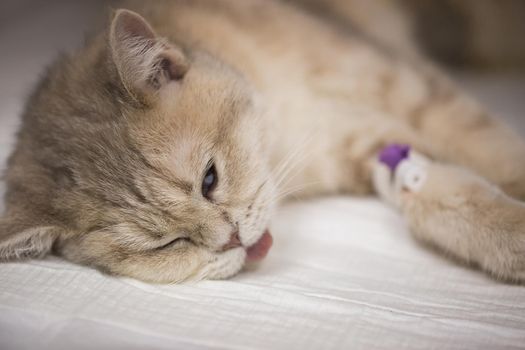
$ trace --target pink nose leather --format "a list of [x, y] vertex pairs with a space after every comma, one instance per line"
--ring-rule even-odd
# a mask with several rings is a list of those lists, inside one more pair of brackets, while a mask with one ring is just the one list
[[243, 246], [240, 240], [238, 231], [235, 231], [231, 236], [229, 242], [225, 244], [222, 248], [222, 251], [226, 251], [235, 248]]

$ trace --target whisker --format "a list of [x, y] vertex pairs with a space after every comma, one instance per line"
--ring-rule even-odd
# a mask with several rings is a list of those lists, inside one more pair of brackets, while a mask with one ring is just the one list
[[[275, 186], [279, 187], [283, 185], [283, 181], [287, 178], [287, 176], [307, 159], [311, 154], [304, 152], [305, 147], [308, 143], [312, 141], [313, 135], [309, 137], [305, 138], [301, 146], [296, 149], [291, 155], [285, 164], [282, 169], [279, 170], [279, 174], [275, 178]], [[307, 164], [303, 164], [303, 167]]]
[[280, 201], [282, 199], [288, 196], [296, 193], [309, 187], [320, 184], [322, 182], [320, 181], [314, 181], [312, 182], [298, 185], [277, 193], [273, 196], [263, 203], [263, 205], [265, 205], [269, 203], [276, 203]]
[[297, 154], [299, 152], [303, 150], [307, 144], [313, 140], [314, 132], [306, 135], [295, 144], [291, 149], [283, 158], [272, 172], [274, 177], [278, 177], [282, 173]]
[[[295, 179], [300, 172], [302, 170], [306, 167], [307, 163], [305, 161], [311, 154], [304, 153], [299, 157], [298, 157], [281, 176], [280, 178], [276, 180], [276, 187], [285, 187], [294, 179]], [[292, 171], [297, 171], [293, 175], [289, 177], [289, 176]]]

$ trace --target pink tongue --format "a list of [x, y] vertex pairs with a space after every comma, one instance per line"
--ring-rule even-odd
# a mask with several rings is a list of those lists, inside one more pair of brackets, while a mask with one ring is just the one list
[[267, 229], [257, 243], [253, 245], [247, 249], [247, 261], [257, 261], [261, 260], [266, 257], [273, 243], [273, 239], [271, 235]]

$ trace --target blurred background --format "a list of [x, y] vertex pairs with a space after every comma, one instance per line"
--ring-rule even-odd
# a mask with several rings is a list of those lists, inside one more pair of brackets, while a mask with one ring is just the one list
[[389, 43], [395, 48], [406, 52], [417, 49], [448, 66], [460, 68], [508, 71], [525, 69], [525, 1], [521, 0], [288, 0], [288, 2], [300, 3], [315, 12], [339, 23], [351, 23], [353, 28], [367, 33], [370, 37]]
[[[439, 62], [448, 70], [456, 81], [480, 99], [489, 108], [505, 118], [515, 128], [525, 135], [525, 1], [521, 0], [282, 0], [300, 4], [316, 14], [336, 23], [343, 29], [366, 34], [370, 39], [380, 41], [407, 55], [415, 51], [422, 52]], [[82, 44], [85, 33], [94, 28], [93, 23], [105, 18], [109, 2], [102, 0], [81, 1], [77, 0], [1, 0], [0, 5], [0, 122], [0, 159], [4, 160], [13, 142], [19, 116], [26, 98], [48, 64], [61, 52], [70, 50]]]

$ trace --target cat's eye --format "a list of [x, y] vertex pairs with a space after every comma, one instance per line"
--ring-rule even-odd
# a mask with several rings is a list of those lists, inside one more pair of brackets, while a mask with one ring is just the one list
[[185, 242], [190, 242], [190, 239], [186, 237], [179, 237], [161, 246], [155, 248], [156, 250], [160, 250], [172, 247], [178, 244]]
[[202, 194], [205, 198], [209, 200], [211, 199], [211, 195], [215, 188], [216, 188], [218, 181], [218, 177], [215, 165], [212, 163], [210, 167], [208, 169], [204, 177], [201, 188]]

